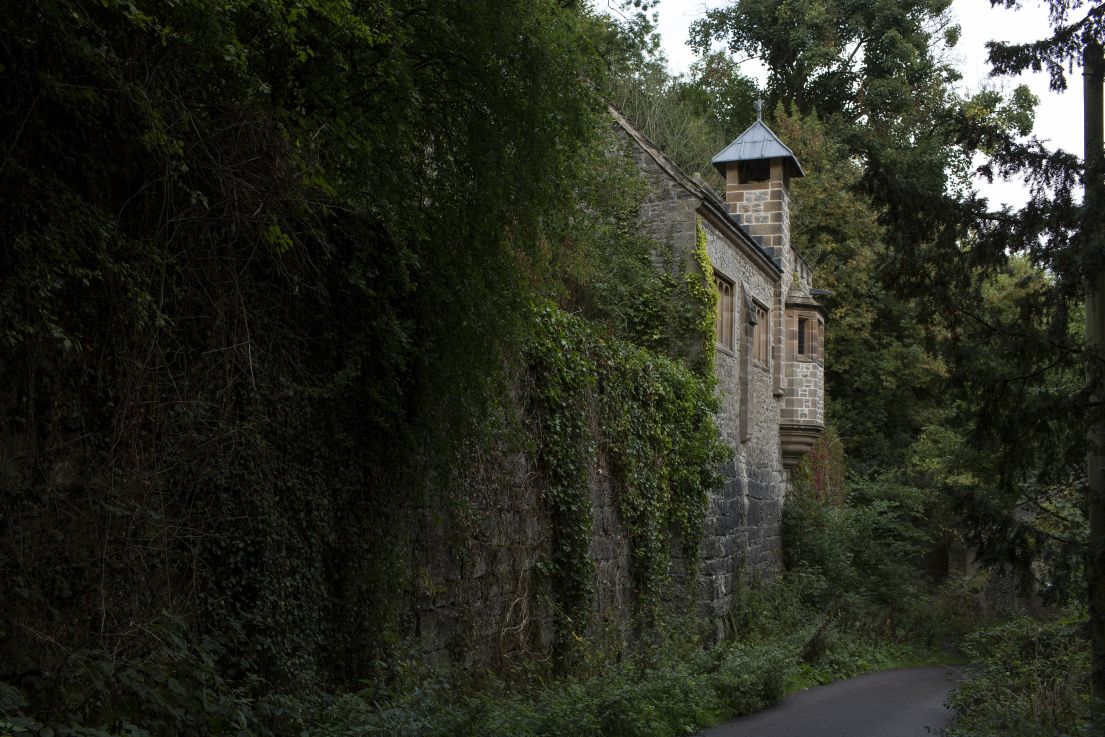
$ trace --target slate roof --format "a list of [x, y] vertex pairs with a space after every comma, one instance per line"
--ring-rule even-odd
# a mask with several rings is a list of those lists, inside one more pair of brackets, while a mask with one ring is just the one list
[[777, 158], [784, 158], [792, 176], [804, 176], [804, 171], [793, 153], [761, 120], [757, 120], [710, 161], [724, 176], [726, 163]]

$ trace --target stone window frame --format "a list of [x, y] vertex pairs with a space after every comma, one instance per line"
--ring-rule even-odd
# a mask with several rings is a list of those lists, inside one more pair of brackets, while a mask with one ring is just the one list
[[749, 295], [746, 301], [748, 309], [748, 324], [752, 326], [749, 338], [752, 362], [759, 367], [770, 370], [771, 348], [771, 309], [755, 298]]
[[796, 347], [796, 355], [812, 357], [816, 355], [816, 347], [814, 343], [813, 328], [812, 322], [808, 315], [797, 314]]
[[741, 288], [745, 329], [740, 351], [740, 387], [739, 436], [742, 443], [752, 439], [751, 414], [752, 375], [754, 366], [770, 370], [770, 366], [765, 362], [754, 359], [755, 341], [766, 338], [768, 351], [770, 351], [770, 337], [769, 324], [770, 310], [761, 302], [754, 297], [746, 284], [742, 283]]
[[814, 336], [816, 352], [816, 358], [819, 363], [824, 363], [825, 351], [825, 322], [822, 315], [816, 315], [816, 324], [815, 322], [816, 331]]
[[[823, 363], [824, 351], [824, 321], [821, 315], [811, 310], [799, 310], [792, 313], [794, 321], [793, 341], [790, 341], [793, 353], [793, 360], [801, 362], [812, 362]], [[807, 332], [804, 337], [802, 331], [804, 321]]]
[[736, 311], [736, 285], [734, 281], [715, 268], [714, 273], [715, 287], [718, 291], [719, 299], [715, 324], [715, 335], [717, 347], [726, 353], [733, 354], [736, 345], [734, 325], [734, 318]]

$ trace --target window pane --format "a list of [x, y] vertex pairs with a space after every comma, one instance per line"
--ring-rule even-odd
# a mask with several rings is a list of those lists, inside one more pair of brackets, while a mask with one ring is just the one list
[[733, 306], [733, 283], [715, 272], [715, 284], [719, 295], [719, 299], [716, 320], [716, 333], [718, 343], [728, 348], [732, 348], [733, 342], [732, 324]]
[[757, 324], [754, 329], [754, 350], [753, 355], [755, 359], [761, 362], [766, 363], [768, 359], [769, 351], [769, 338], [770, 332], [768, 322], [768, 312], [762, 307], [756, 304], [755, 311]]

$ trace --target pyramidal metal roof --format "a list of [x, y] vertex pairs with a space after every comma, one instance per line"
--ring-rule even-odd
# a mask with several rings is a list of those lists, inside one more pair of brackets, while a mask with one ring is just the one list
[[804, 171], [791, 150], [759, 119], [711, 159], [711, 163], [725, 176], [725, 164], [735, 162], [780, 158], [785, 159], [790, 169], [790, 176], [804, 176]]

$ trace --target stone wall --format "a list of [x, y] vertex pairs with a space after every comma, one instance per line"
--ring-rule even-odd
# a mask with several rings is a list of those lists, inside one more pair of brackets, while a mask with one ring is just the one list
[[416, 639], [421, 656], [441, 662], [463, 662], [498, 666], [521, 665], [531, 658], [547, 656], [552, 640], [552, 614], [546, 584], [538, 569], [540, 559], [547, 558], [553, 533], [532, 457], [525, 453], [502, 453], [483, 458], [462, 483], [472, 491], [464, 509], [422, 509], [417, 530], [413, 530], [409, 559], [399, 565], [411, 574], [408, 595], [399, 616], [408, 620], [406, 630]]
[[[615, 128], [649, 186], [638, 216], [644, 233], [671, 248], [677, 264], [689, 266], [699, 225], [705, 230], [707, 253], [717, 273], [734, 285], [731, 347], [717, 345], [718, 426], [734, 455], [720, 470], [724, 483], [709, 496], [705, 531], [700, 552], [701, 567], [692, 593], [686, 563], [674, 549], [669, 602], [680, 608], [696, 600], [706, 624], [718, 637], [726, 634], [734, 593], [742, 581], [771, 579], [781, 569], [781, 515], [787, 480], [781, 452], [780, 419], [786, 407], [793, 408], [797, 420], [821, 423], [821, 365], [817, 360], [791, 361], [794, 318], [788, 303], [797, 295], [810, 300], [811, 276], [808, 266], [790, 246], [786, 222], [787, 193], [780, 183], [765, 183], [762, 192], [754, 192], [743, 215], [770, 240], [759, 260], [750, 256], [751, 241], [739, 233], [737, 221], [728, 219], [725, 205], [699, 183], [679, 171], [645, 140], [616, 124]], [[439, 544], [427, 563], [411, 604], [419, 622], [420, 635], [431, 653], [464, 654], [481, 662], [515, 662], [547, 652], [552, 640], [552, 614], [546, 580], [537, 563], [549, 550], [551, 535], [540, 489], [533, 487], [532, 460], [518, 456], [506, 478], [492, 479], [472, 510], [473, 529], [483, 531], [460, 556]], [[593, 534], [588, 554], [594, 564], [595, 593], [592, 634], [607, 640], [627, 640], [636, 603], [628, 540], [606, 462], [600, 453], [591, 471], [590, 484]], [[768, 324], [770, 355], [765, 363], [753, 358], [746, 297], [769, 308]]]
[[[798, 433], [793, 440], [807, 431], [813, 434], [798, 442], [796, 448], [811, 440], [824, 427], [824, 313], [812, 295], [812, 273], [805, 260], [791, 247], [784, 280], [786, 298], [784, 302], [786, 321], [782, 347], [783, 363], [781, 375], [783, 379], [782, 389], [784, 397], [780, 419], [790, 434]], [[800, 320], [808, 320], [803, 354], [799, 352], [799, 334]]]
[[[746, 198], [740, 219], [729, 219], [726, 203], [678, 170], [646, 141], [616, 124], [615, 128], [649, 187], [639, 212], [640, 227], [649, 237], [669, 247], [677, 265], [689, 268], [699, 226], [705, 230], [707, 252], [716, 272], [733, 285], [732, 339], [717, 345], [715, 367], [718, 380], [718, 426], [734, 457], [720, 468], [723, 484], [709, 495], [698, 575], [692, 578], [680, 550], [673, 550], [672, 579], [667, 601], [679, 611], [695, 601], [705, 627], [719, 637], [727, 634], [734, 593], [742, 583], [769, 580], [781, 570], [781, 513], [788, 480], [781, 448], [780, 421], [820, 425], [823, 421], [823, 354], [810, 358], [796, 356], [797, 314], [818, 317], [809, 266], [791, 246], [785, 217], [789, 202], [785, 188], [777, 181], [740, 194]], [[555, 633], [549, 577], [539, 564], [550, 553], [552, 533], [549, 514], [532, 457], [523, 454], [488, 459], [468, 485], [479, 490], [463, 516], [467, 525], [461, 536], [451, 534], [441, 510], [427, 510], [410, 561], [413, 580], [405, 605], [421, 650], [431, 658], [503, 667], [550, 656]], [[637, 605], [629, 544], [607, 462], [600, 451], [589, 473], [592, 528], [589, 556], [594, 565], [594, 605], [590, 635], [615, 647], [631, 639], [632, 617]], [[768, 308], [769, 353], [765, 363], [753, 358], [746, 297]], [[738, 232], [744, 226], [765, 244], [759, 260], [750, 256], [751, 240]], [[454, 540], [466, 540], [458, 550]]]
[[628, 534], [623, 524], [606, 459], [601, 452], [591, 473], [592, 537], [589, 554], [595, 566], [594, 576], [595, 590], [594, 615], [592, 619], [593, 634], [597, 637], [621, 641], [627, 637], [629, 618], [636, 604], [636, 595], [632, 580]]
[[[685, 259], [694, 246], [696, 223], [706, 230], [708, 255], [718, 274], [734, 284], [732, 349], [718, 344], [716, 358], [720, 407], [717, 419], [723, 436], [735, 453], [732, 461], [720, 468], [725, 483], [709, 497], [697, 597], [718, 635], [723, 633], [733, 594], [741, 579], [760, 580], [772, 578], [781, 568], [781, 513], [786, 478], [780, 456], [779, 421], [781, 380], [777, 376], [783, 329], [779, 316], [783, 314], [780, 274], [761, 263], [755, 263], [734, 244], [735, 226], [719, 226], [699, 213], [709, 206], [724, 214], [724, 205], [711, 202], [714, 196], [671, 168], [648, 144], [626, 135], [636, 164], [649, 184], [649, 193], [639, 215], [645, 231], [662, 243], [670, 245], [678, 256]], [[769, 308], [771, 356], [766, 364], [751, 359], [745, 294]], [[759, 217], [780, 217], [765, 190], [764, 205], [774, 211]]]
[[[734, 248], [729, 238], [708, 221], [703, 221], [710, 258], [717, 272], [737, 286], [734, 350], [718, 346], [716, 362], [720, 408], [718, 415], [719, 429], [734, 452], [734, 460], [722, 469], [725, 485], [711, 496], [703, 560], [705, 597], [716, 614], [722, 615], [730, 609], [730, 599], [738, 574], [757, 579], [773, 577], [781, 562], [780, 525], [784, 483], [779, 453], [778, 401], [775, 395], [771, 361], [764, 363], [751, 359], [745, 295], [769, 307], [775, 302], [776, 283]], [[767, 329], [774, 334], [779, 313], [772, 308]], [[746, 417], [747, 433], [742, 433], [741, 418]]]
[[740, 182], [737, 166], [730, 165], [726, 171], [726, 199], [730, 212], [737, 216], [741, 224], [781, 266], [790, 255], [790, 214], [789, 179], [782, 159], [775, 159], [770, 162], [770, 178], [760, 181]]
[[[823, 403], [820, 399], [823, 392], [823, 369], [817, 359], [810, 357], [799, 357], [792, 361], [786, 362], [787, 391], [782, 416], [784, 421], [821, 426], [824, 424], [824, 414]], [[797, 316], [791, 316], [791, 322], [797, 323]]]

